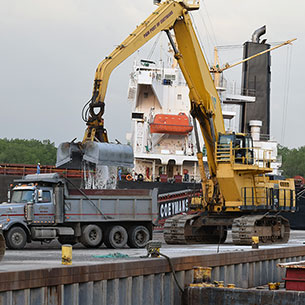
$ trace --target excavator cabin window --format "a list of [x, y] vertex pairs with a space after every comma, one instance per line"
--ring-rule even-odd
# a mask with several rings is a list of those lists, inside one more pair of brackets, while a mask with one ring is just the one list
[[236, 134], [238, 135], [235, 135], [235, 139], [232, 146], [233, 146], [235, 153], [235, 161], [236, 163], [249, 164], [253, 164], [254, 160], [253, 159], [253, 142], [251, 137], [250, 136], [240, 135]]
[[248, 164], [253, 164], [254, 160], [253, 159], [253, 142], [251, 137], [243, 134], [236, 134], [232, 133], [234, 134], [219, 134], [218, 147], [223, 151], [221, 152], [230, 151], [230, 146], [232, 146], [232, 150], [234, 155], [235, 163]]

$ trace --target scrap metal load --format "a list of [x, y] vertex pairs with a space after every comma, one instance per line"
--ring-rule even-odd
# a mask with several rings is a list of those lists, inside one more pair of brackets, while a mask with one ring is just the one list
[[79, 143], [73, 143], [65, 142], [60, 144], [57, 150], [57, 158], [56, 167], [60, 168], [79, 169], [83, 161], [86, 161], [97, 165], [118, 166], [133, 167], [134, 163], [134, 159], [132, 147], [128, 145], [107, 143], [91, 142], [87, 142], [83, 144]]

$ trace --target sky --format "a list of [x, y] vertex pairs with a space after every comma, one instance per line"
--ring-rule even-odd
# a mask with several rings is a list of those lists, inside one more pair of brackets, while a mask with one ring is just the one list
[[[0, 0], [0, 37], [1, 41], [0, 54], [0, 138], [10, 138], [49, 140], [57, 145], [75, 138], [82, 140], [86, 126], [81, 117], [82, 106], [91, 98], [95, 70], [99, 62], [127, 37], [130, 33], [156, 9], [151, 0], [111, 0]], [[242, 58], [242, 44], [250, 39], [253, 32], [263, 25], [267, 26], [266, 42], [275, 43], [297, 38], [293, 46], [283, 47], [272, 52], [271, 109], [271, 135], [282, 145], [292, 148], [297, 148], [305, 145], [305, 99], [303, 93], [303, 78], [305, 63], [305, 1], [261, 0], [254, 1], [242, 0], [201, 0], [201, 11], [192, 13], [203, 49], [208, 61], [212, 61], [213, 46], [238, 46], [233, 48], [220, 48], [221, 63], [232, 63]], [[126, 142], [125, 136], [130, 129], [131, 106], [127, 99], [128, 81], [135, 55], [134, 54], [113, 71], [109, 83], [106, 96], [105, 124], [110, 140], [118, 139], [122, 143]], [[240, 83], [240, 66], [225, 73], [225, 77], [235, 79]], [[153, 42], [140, 49], [137, 56], [145, 58], [149, 52]]]

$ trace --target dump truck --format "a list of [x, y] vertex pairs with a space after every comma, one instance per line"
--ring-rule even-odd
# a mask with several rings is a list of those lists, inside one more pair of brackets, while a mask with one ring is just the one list
[[9, 192], [8, 201], [0, 204], [0, 229], [2, 229], [8, 249], [23, 249], [27, 243], [34, 241], [49, 242], [56, 239], [62, 244], [75, 244], [79, 242], [88, 248], [99, 248], [103, 243], [110, 248], [121, 248], [127, 246], [134, 248], [140, 248], [145, 246], [152, 236], [152, 226], [157, 223], [158, 214], [157, 199], [157, 189], [151, 190], [85, 190], [71, 187], [74, 183], [67, 179], [62, 177], [57, 173], [51, 174], [40, 174], [28, 175], [19, 180], [14, 180], [14, 184]]

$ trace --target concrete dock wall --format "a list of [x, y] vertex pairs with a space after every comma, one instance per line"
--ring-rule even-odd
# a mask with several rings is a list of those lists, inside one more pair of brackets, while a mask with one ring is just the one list
[[[166, 259], [162, 258], [147, 259], [139, 258], [140, 259], [115, 262], [104, 259], [104, 263], [85, 265], [62, 266], [58, 263], [58, 267], [33, 270], [26, 270], [10, 272], [0, 270], [0, 305], [36, 305], [44, 304], [65, 305], [69, 304], [90, 305], [106, 304], [111, 305], [162, 305], [182, 305], [182, 295], [174, 281], [169, 264]], [[224, 280], [228, 283], [234, 283], [238, 286], [247, 287], [264, 284], [270, 281], [279, 281], [283, 275], [282, 270], [276, 268], [276, 263], [305, 260], [305, 246], [300, 246], [264, 250], [264, 249], [246, 251], [174, 258], [172, 260], [180, 286], [184, 286], [192, 282], [193, 273], [191, 269], [195, 266], [208, 266], [213, 267], [213, 279]]]
[[256, 305], [260, 304], [273, 305], [305, 305], [305, 292], [293, 291], [280, 291], [276, 290], [272, 291], [267, 290], [245, 289], [237, 289], [219, 288], [205, 287], [207, 288], [199, 287], [191, 287], [186, 290], [184, 294], [185, 294], [184, 304], [187, 305], [234, 305]]

